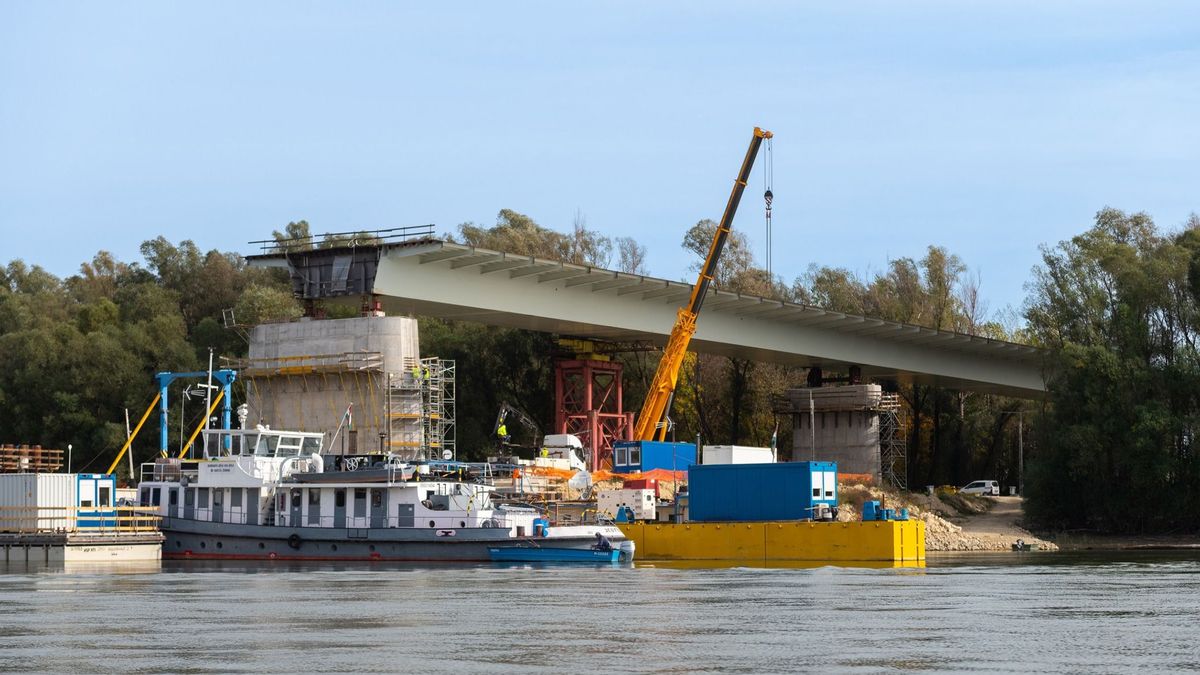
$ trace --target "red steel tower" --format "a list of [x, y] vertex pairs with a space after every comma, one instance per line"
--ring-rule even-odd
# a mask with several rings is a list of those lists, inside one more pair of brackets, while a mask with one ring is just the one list
[[555, 361], [555, 410], [554, 433], [573, 434], [580, 438], [589, 455], [586, 460], [593, 471], [611, 464], [613, 442], [632, 439], [634, 412], [624, 412], [622, 396], [622, 365], [607, 360], [571, 359]]

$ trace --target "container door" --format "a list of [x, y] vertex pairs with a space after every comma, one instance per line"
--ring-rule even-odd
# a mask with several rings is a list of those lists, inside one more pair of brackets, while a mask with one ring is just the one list
[[290, 500], [290, 506], [289, 525], [293, 527], [298, 527], [302, 525], [302, 517], [301, 513], [302, 505], [302, 490], [297, 488], [291, 489]]
[[370, 527], [375, 528], [381, 528], [385, 526], [384, 521], [386, 517], [386, 508], [384, 504], [384, 489], [374, 488], [370, 490]]
[[213, 513], [212, 520], [219, 523], [224, 521], [224, 496], [225, 490], [221, 488], [217, 488], [212, 491]]
[[346, 527], [346, 489], [335, 489], [334, 520], [334, 527], [341, 528]]
[[398, 505], [398, 527], [407, 528], [415, 527], [415, 520], [414, 505], [410, 503], [403, 503]]
[[183, 517], [186, 519], [194, 519], [195, 515], [196, 488], [184, 488], [184, 513]]
[[246, 524], [253, 525], [258, 525], [259, 513], [261, 507], [260, 502], [260, 488], [251, 488], [247, 489], [246, 500]]

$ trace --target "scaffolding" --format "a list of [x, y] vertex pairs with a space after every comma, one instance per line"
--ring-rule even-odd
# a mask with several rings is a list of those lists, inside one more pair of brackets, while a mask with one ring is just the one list
[[365, 351], [344, 353], [229, 360], [229, 366], [239, 368], [247, 385], [248, 399], [258, 418], [301, 431], [324, 431], [329, 433], [340, 424], [348, 404], [353, 403], [352, 427], [344, 434], [350, 439], [343, 452], [390, 452], [404, 459], [456, 459], [456, 434], [455, 361], [433, 357], [421, 359], [406, 356], [401, 372], [385, 372], [382, 353]]
[[884, 394], [878, 407], [879, 421], [879, 433], [881, 468], [882, 480], [901, 490], [908, 490], [907, 469], [907, 416], [897, 394]]
[[419, 359], [406, 356], [403, 372], [389, 376], [387, 402], [389, 451], [405, 459], [456, 459], [456, 361], [432, 357]]

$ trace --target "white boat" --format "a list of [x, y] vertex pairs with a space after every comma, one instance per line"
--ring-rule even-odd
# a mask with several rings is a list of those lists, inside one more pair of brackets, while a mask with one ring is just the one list
[[480, 467], [465, 465], [408, 464], [384, 455], [350, 457], [321, 454], [323, 434], [260, 429], [206, 431], [197, 458], [163, 459], [143, 465], [139, 493], [140, 504], [156, 508], [162, 517], [163, 559], [375, 560], [384, 561], [490, 561], [489, 549], [534, 546], [587, 550], [598, 540], [608, 539], [628, 562], [633, 558], [634, 546], [614, 524], [556, 526], [547, 522], [535, 507], [493, 504], [493, 489]]

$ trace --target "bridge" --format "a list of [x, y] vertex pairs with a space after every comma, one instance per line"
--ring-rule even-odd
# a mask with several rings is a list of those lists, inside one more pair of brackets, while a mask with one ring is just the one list
[[[264, 253], [247, 257], [252, 265], [287, 267], [297, 294], [307, 300], [378, 301], [389, 314], [410, 313], [582, 337], [664, 344], [673, 324], [677, 308], [689, 298], [692, 284], [491, 250], [423, 237], [398, 242], [295, 251], [268, 246]], [[823, 310], [816, 307], [719, 290], [709, 290], [690, 348], [698, 352], [842, 372], [857, 365], [865, 381], [874, 378], [994, 393], [1023, 398], [1039, 398], [1045, 391], [1042, 350], [1016, 343]]]

